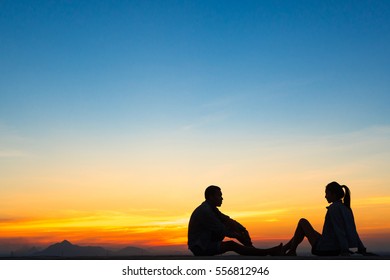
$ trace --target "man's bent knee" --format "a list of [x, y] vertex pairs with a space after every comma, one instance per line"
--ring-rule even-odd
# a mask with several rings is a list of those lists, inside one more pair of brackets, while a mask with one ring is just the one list
[[299, 220], [299, 224], [302, 224], [300, 225], [305, 224], [307, 224], [305, 225], [310, 224], [308, 220], [304, 218], [302, 218]]

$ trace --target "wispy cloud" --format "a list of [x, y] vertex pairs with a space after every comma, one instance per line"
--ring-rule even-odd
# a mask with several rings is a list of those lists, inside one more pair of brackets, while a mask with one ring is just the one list
[[373, 206], [377, 206], [381, 205], [390, 207], [390, 196], [385, 196], [383, 197], [371, 197], [358, 199], [353, 201], [353, 203], [354, 207]]
[[247, 211], [233, 212], [228, 214], [235, 218], [244, 218], [259, 217], [270, 216], [275, 217], [279, 214], [285, 213], [290, 211], [290, 209], [288, 208], [281, 208], [277, 209], [264, 210], [252, 211]]
[[229, 114], [225, 112], [219, 111], [221, 112], [217, 112], [206, 115], [196, 120], [181, 127], [182, 132], [183, 131], [187, 131], [195, 129], [199, 129], [205, 127], [209, 125], [216, 124], [223, 122], [229, 118]]
[[315, 149], [319, 151], [332, 152], [349, 152], [347, 151], [363, 148], [370, 148], [367, 150], [362, 150], [370, 152], [375, 151], [382, 153], [385, 152], [390, 153], [390, 149], [383, 150], [383, 146], [388, 146], [390, 139], [390, 126], [371, 126], [359, 130], [329, 134], [312, 134], [308, 135], [304, 134], [296, 134], [284, 135], [284, 137], [279, 137], [276, 135], [262, 136], [264, 144], [268, 143], [267, 148], [272, 148], [272, 146], [279, 148], [285, 147], [291, 149], [292, 146], [296, 148], [309, 149]]
[[151, 215], [146, 213], [140, 214], [140, 212], [136, 213], [112, 211], [99, 211], [95, 213], [78, 211], [70, 211], [67, 216], [63, 213], [57, 217], [56, 216], [36, 218], [30, 217], [4, 218], [0, 219], [0, 223], [3, 230], [11, 229], [16, 230], [16, 229], [53, 228], [89, 228], [87, 227], [96, 228], [115, 228], [119, 227], [126, 228], [148, 228], [159, 227], [163, 228], [172, 226], [175, 227], [183, 225], [188, 222], [188, 217], [183, 215], [175, 216], [171, 216]]
[[0, 148], [0, 158], [19, 158], [28, 156], [29, 155], [25, 152], [20, 150], [10, 149], [4, 149]]
[[196, 119], [193, 120], [185, 125], [184, 124], [180, 129], [186, 131], [194, 129], [199, 129], [210, 125], [219, 124], [228, 120], [232, 113], [232, 109], [237, 102], [242, 99], [242, 97], [236, 96], [223, 96], [216, 99], [210, 100], [206, 103], [201, 104], [198, 108], [200, 112], [196, 115]]
[[20, 147], [27, 141], [27, 139], [21, 136], [15, 131], [11, 129], [11, 128], [0, 123], [0, 158], [16, 158], [25, 157], [29, 154]]
[[94, 214], [82, 212], [73, 211], [70, 216], [43, 218], [6, 218], [0, 219], [0, 226], [2, 230], [0, 234], [0, 239], [5, 239], [18, 236], [41, 243], [59, 242], [62, 239], [70, 239], [76, 242], [93, 243], [105, 243], [122, 244], [135, 243], [147, 245], [158, 244], [173, 244], [186, 238], [186, 229], [188, 221], [188, 216], [155, 216], [155, 217], [124, 212], [104, 211], [98, 212]]

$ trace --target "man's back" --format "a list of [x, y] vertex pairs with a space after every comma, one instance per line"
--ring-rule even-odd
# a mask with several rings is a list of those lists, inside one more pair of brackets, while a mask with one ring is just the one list
[[219, 220], [212, 206], [205, 200], [201, 205], [196, 208], [192, 214], [189, 222], [188, 231], [188, 245], [190, 249], [195, 246], [198, 246], [205, 250], [211, 242], [222, 241], [225, 236], [226, 236], [227, 230], [223, 223]]

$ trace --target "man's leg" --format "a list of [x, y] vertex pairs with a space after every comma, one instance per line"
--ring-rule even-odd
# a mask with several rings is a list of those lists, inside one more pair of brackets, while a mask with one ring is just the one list
[[282, 253], [282, 244], [279, 245], [271, 248], [264, 249], [260, 249], [253, 247], [244, 246], [237, 243], [233, 241], [226, 241], [221, 243], [221, 248], [220, 246], [221, 253], [224, 253], [229, 251], [233, 251], [241, 255], [263, 256], [270, 255], [281, 255]]

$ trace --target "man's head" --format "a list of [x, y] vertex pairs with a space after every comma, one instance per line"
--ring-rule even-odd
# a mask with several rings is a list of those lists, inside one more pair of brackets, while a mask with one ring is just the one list
[[212, 185], [208, 187], [207, 187], [205, 191], [205, 199], [214, 206], [218, 207], [221, 206], [223, 198], [222, 199], [222, 194], [221, 190], [218, 186]]

